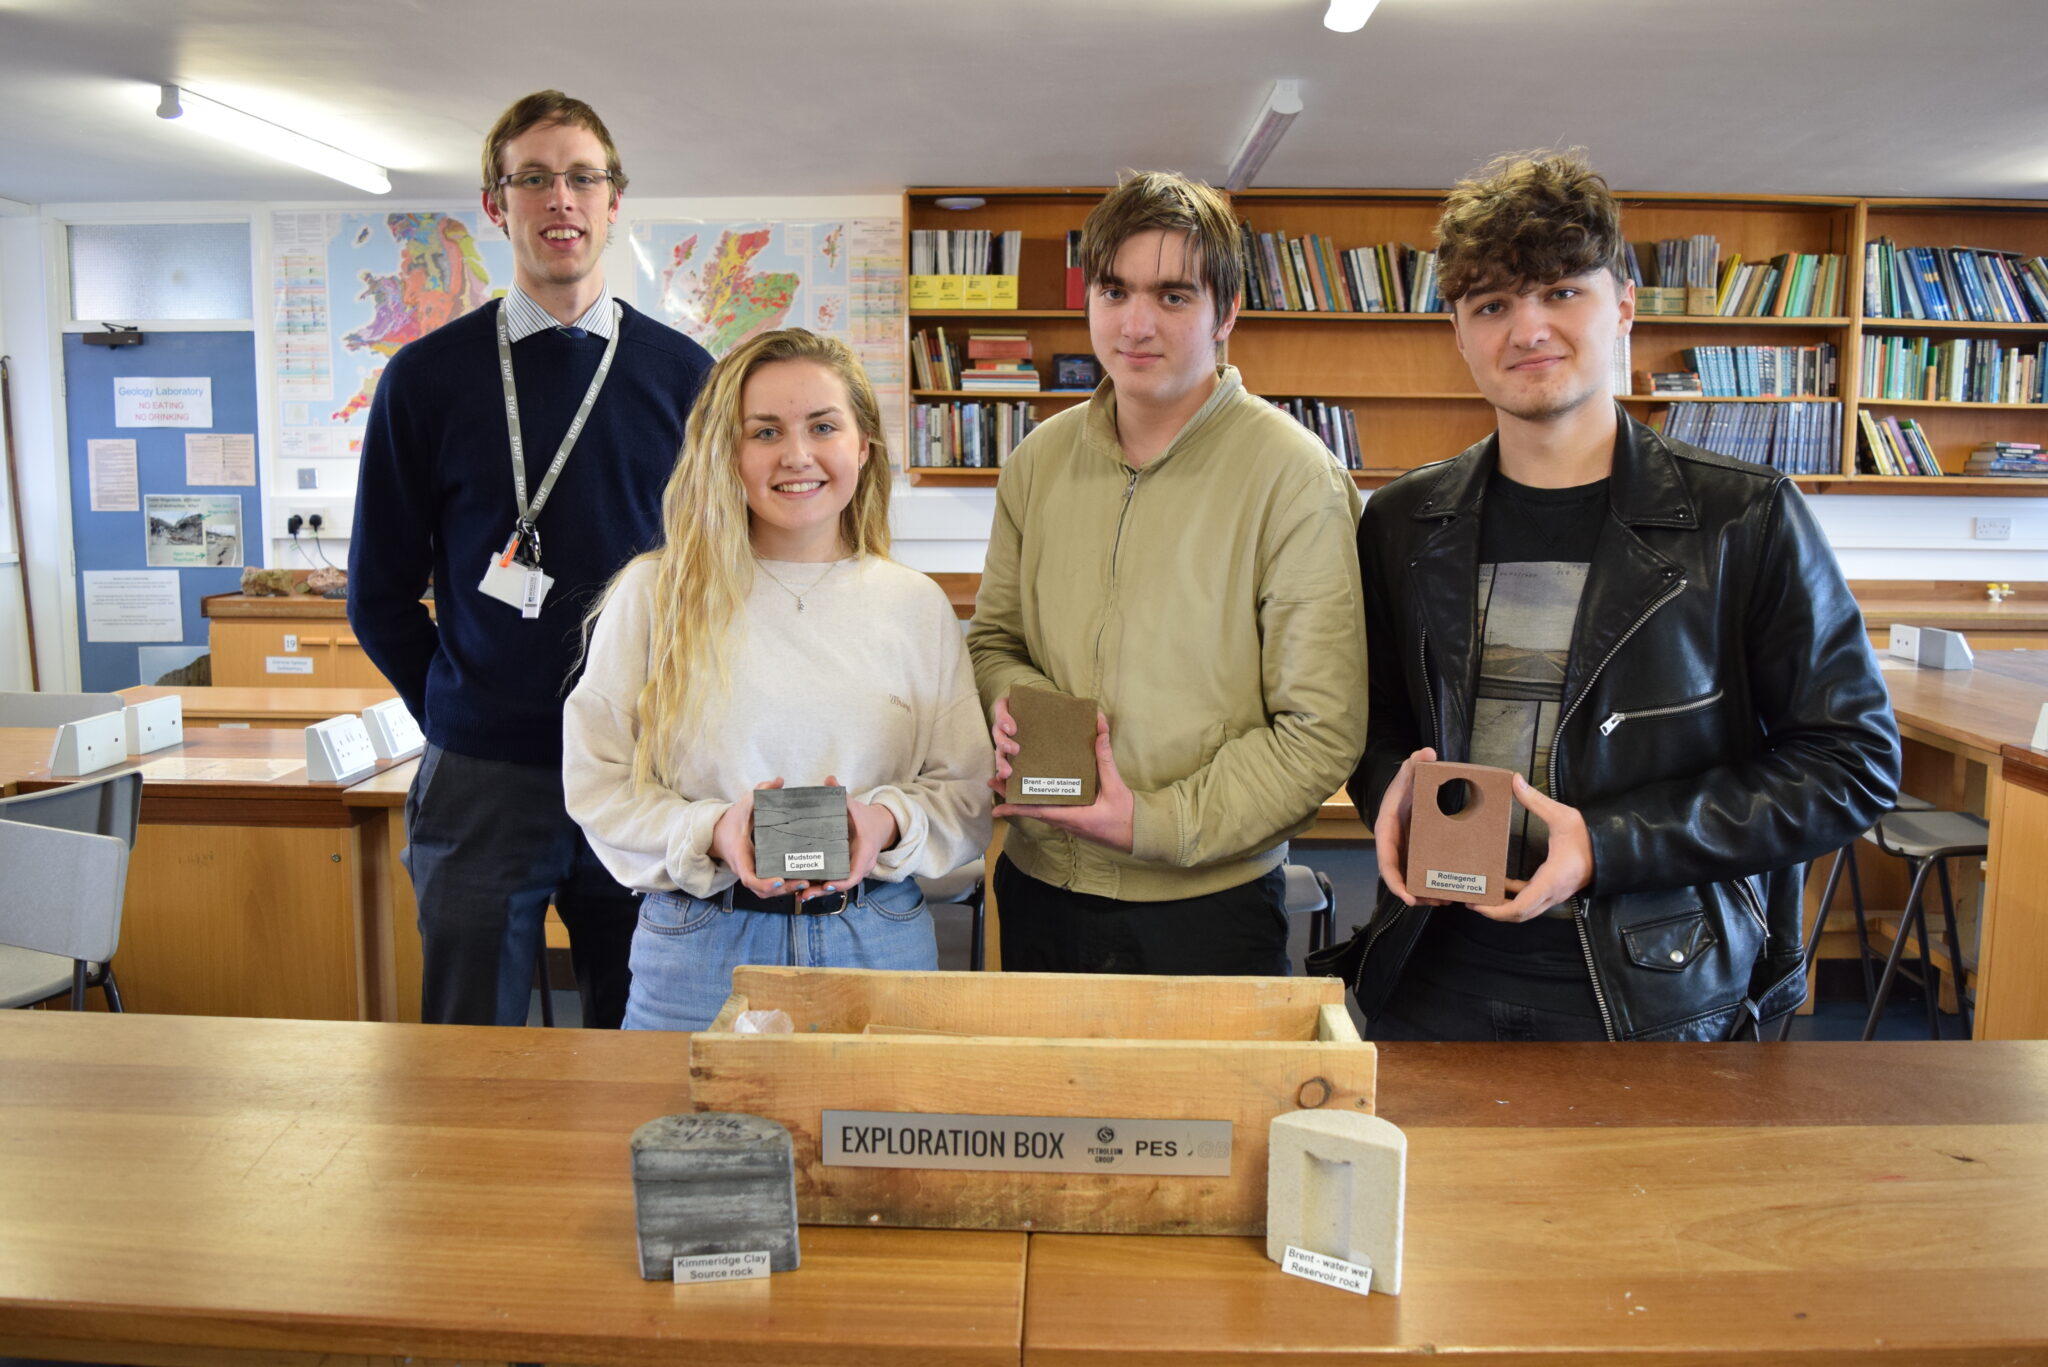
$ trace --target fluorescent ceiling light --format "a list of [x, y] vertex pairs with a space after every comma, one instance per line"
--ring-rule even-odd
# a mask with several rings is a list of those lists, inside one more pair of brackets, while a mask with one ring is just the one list
[[1378, 5], [1379, 0], [1331, 0], [1323, 23], [1327, 29], [1338, 32], [1356, 32], [1363, 27]]
[[277, 124], [217, 102], [172, 84], [163, 84], [157, 115], [248, 150], [253, 150], [375, 194], [389, 193], [391, 185], [385, 168]]
[[1275, 82], [1259, 115], [1230, 165], [1225, 181], [1226, 189], [1233, 192], [1244, 189], [1256, 176], [1273, 149], [1303, 108], [1297, 81], [1283, 80]]

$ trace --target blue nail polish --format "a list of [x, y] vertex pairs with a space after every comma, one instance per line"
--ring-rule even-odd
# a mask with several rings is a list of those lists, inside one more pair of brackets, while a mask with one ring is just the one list
[[783, 886], [783, 880], [778, 879], [773, 882], [772, 886], [779, 888]]

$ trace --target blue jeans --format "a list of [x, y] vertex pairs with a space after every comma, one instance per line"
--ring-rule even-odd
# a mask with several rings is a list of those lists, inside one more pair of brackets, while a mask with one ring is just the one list
[[679, 893], [648, 893], [643, 900], [630, 951], [631, 981], [623, 1028], [690, 1031], [707, 1028], [731, 994], [733, 968], [749, 965], [931, 970], [938, 966], [934, 927], [922, 893], [913, 879], [897, 883], [864, 882], [859, 897], [838, 915], [794, 915], [727, 908], [720, 897], [698, 898]]

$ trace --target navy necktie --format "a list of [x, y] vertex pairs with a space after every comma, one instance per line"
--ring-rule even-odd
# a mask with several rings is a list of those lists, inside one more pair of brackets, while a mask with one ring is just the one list
[[573, 340], [581, 340], [589, 335], [585, 329], [573, 326], [559, 326], [556, 330], [566, 337]]

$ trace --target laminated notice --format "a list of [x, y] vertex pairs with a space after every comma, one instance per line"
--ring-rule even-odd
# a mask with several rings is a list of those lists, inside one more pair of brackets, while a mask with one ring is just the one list
[[764, 1250], [676, 1256], [673, 1261], [673, 1278], [678, 1283], [698, 1283], [766, 1278], [770, 1273], [770, 1254]]

